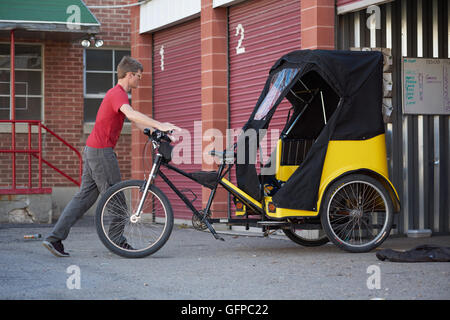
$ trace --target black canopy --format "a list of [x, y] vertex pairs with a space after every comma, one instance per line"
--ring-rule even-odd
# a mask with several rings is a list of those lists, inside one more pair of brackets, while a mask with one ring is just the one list
[[[300, 82], [308, 87], [307, 81], [315, 78], [310, 76], [315, 73], [327, 87], [335, 99], [326, 99], [337, 104], [332, 106], [332, 112], [328, 111], [330, 106], [325, 107], [330, 117], [326, 119], [326, 124], [321, 126], [314, 137], [314, 143], [300, 166], [272, 198], [277, 207], [315, 211], [318, 197], [318, 192], [323, 165], [329, 140], [365, 140], [384, 133], [384, 125], [382, 115], [382, 80], [383, 58], [380, 52], [331, 51], [323, 50], [302, 50], [289, 53], [280, 58], [272, 67], [262, 93], [248, 121], [243, 128], [244, 133], [238, 140], [238, 155], [240, 147], [246, 150], [246, 157], [245, 162], [236, 164], [238, 186], [256, 199], [261, 201], [262, 193], [255, 166], [256, 150], [249, 152], [250, 139], [245, 133], [251, 129], [257, 130], [267, 128], [274, 112], [281, 101], [286, 97], [294, 107], [294, 116], [299, 113], [303, 104], [291, 89]], [[311, 118], [301, 124], [309, 130], [298, 129], [299, 134], [307, 135], [307, 131], [314, 131], [314, 109], [318, 107], [312, 104], [309, 112], [301, 113], [302, 117]], [[275, 86], [279, 91], [272, 90]], [[272, 98], [272, 103], [267, 103]], [[257, 136], [257, 141], [262, 138]]]

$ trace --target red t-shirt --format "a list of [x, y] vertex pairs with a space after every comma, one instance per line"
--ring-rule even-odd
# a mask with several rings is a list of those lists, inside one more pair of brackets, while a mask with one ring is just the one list
[[128, 96], [125, 90], [118, 84], [107, 92], [103, 100], [97, 113], [95, 124], [93, 129], [86, 142], [87, 146], [95, 148], [105, 148], [109, 147], [114, 148], [118, 140], [124, 123], [125, 115], [120, 111], [120, 107], [125, 104], [129, 104]]

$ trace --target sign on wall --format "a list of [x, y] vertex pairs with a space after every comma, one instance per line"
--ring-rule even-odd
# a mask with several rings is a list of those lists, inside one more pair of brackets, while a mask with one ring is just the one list
[[450, 59], [405, 58], [402, 59], [402, 102], [404, 114], [429, 114], [450, 115], [449, 81], [450, 75]]

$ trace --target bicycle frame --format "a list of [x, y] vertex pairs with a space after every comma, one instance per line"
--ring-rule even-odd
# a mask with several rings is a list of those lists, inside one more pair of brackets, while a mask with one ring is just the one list
[[[225, 171], [226, 163], [222, 163], [218, 169], [214, 188], [211, 191], [205, 210], [207, 212], [209, 212], [211, 206], [215, 196], [218, 184], [220, 185], [233, 195], [237, 197], [244, 202], [263, 215], [263, 205], [259, 202], [248, 195], [243, 191], [223, 177], [231, 169], [232, 165]], [[158, 167], [157, 172], [161, 177], [169, 186], [183, 201], [195, 214], [196, 210], [198, 212], [192, 205], [185, 195], [180, 192], [176, 187]], [[160, 161], [160, 165], [161, 165], [184, 176], [197, 183], [198, 183], [190, 174], [168, 163]]]
[[[185, 204], [199, 220], [207, 226], [216, 239], [221, 239], [210, 224], [215, 222], [242, 223], [247, 223], [260, 221], [264, 219], [264, 204], [256, 200], [250, 196], [226, 179], [224, 177], [232, 167], [232, 163], [225, 171], [227, 164], [224, 160], [217, 170], [217, 174], [213, 189], [211, 190], [207, 204], [203, 214], [196, 209], [192, 203], [170, 180], [164, 173], [160, 170], [161, 166], [165, 167], [170, 170], [174, 171], [195, 182], [195, 183], [199, 183], [187, 172], [174, 166], [167, 162], [163, 161], [163, 156], [158, 152], [155, 156], [150, 174], [143, 188], [143, 196], [140, 201], [138, 208], [136, 212], [131, 219], [135, 220], [139, 218], [142, 206], [145, 201], [146, 195], [150, 186], [158, 174], [163, 180]], [[251, 208], [262, 216], [262, 219], [225, 219], [211, 219], [206, 217], [209, 212], [219, 185], [236, 197], [246, 205]]]

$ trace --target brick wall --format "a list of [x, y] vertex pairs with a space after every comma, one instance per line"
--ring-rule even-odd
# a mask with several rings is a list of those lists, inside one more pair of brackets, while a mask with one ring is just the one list
[[[99, 37], [105, 41], [105, 45], [113, 47], [115, 46], [122, 47], [126, 47], [130, 48], [131, 13], [131, 8], [103, 9], [96, 9], [92, 8], [91, 11], [101, 23], [101, 32]], [[86, 5], [99, 6], [110, 6], [128, 4], [138, 2], [133, 0], [85, 0]]]
[[[227, 8], [219, 8], [213, 9], [213, 0], [202, 0], [201, 5], [202, 71], [202, 133], [214, 128], [220, 130], [224, 138], [228, 124], [228, 92], [227, 83], [228, 79], [227, 62]], [[227, 217], [228, 196], [227, 192], [221, 187], [219, 187], [211, 209], [213, 218]], [[205, 207], [209, 198], [210, 190], [203, 187], [202, 191], [203, 207]], [[216, 163], [209, 165], [203, 162], [202, 169], [206, 171], [217, 170]], [[202, 151], [204, 150], [210, 140], [203, 141]], [[225, 138], [222, 144], [226, 145]]]
[[[83, 130], [83, 53], [78, 44], [54, 42], [46, 42], [44, 49], [44, 81], [45, 85], [44, 90], [44, 122], [46, 126], [72, 145], [81, 152], [84, 141]], [[46, 134], [43, 140], [44, 158], [73, 177], [77, 177], [77, 166], [73, 160], [75, 154], [64, 145], [51, 135]], [[44, 165], [44, 185], [49, 186], [64, 186], [68, 184], [66, 179], [56, 173], [51, 169]]]
[[302, 24], [302, 30], [301, 34], [302, 44], [302, 49], [317, 49], [334, 50], [334, 25], [335, 7], [334, 0], [302, 0], [301, 18]]
[[[152, 49], [151, 45], [152, 41], [152, 34], [139, 34], [139, 24], [140, 18], [139, 11], [139, 7], [133, 7], [131, 10], [131, 48], [132, 56], [140, 61], [144, 68], [142, 80], [140, 81], [139, 88], [132, 90], [132, 100], [133, 108], [151, 117], [152, 115]], [[138, 128], [134, 127], [133, 126], [130, 144], [131, 146], [132, 160], [131, 175], [133, 179], [143, 179], [145, 169], [149, 170], [148, 164], [144, 166], [144, 158], [143, 149], [147, 139]]]
[[[83, 47], [77, 42], [39, 41], [43, 46], [44, 83], [43, 88], [44, 101], [43, 106], [44, 112], [43, 119], [46, 126], [76, 148], [81, 154], [88, 135], [83, 132]], [[104, 48], [119, 48], [130, 49], [130, 9], [125, 7], [120, 9], [90, 9], [101, 23], [101, 29], [98, 37], [104, 40]], [[78, 180], [78, 161], [75, 153], [69, 149], [51, 135], [45, 134], [43, 138], [44, 158], [74, 178]], [[115, 150], [118, 155], [122, 179], [129, 179], [131, 170], [131, 134], [122, 134]], [[43, 187], [57, 187], [74, 186], [74, 184], [43, 164]], [[0, 186], [11, 186], [12, 178], [12, 158], [10, 154], [0, 154]], [[17, 186], [28, 185], [28, 156], [18, 154], [16, 164]], [[132, 0], [85, 0], [86, 5], [116, 5], [132, 3]], [[0, 149], [9, 149], [11, 145], [10, 134], [1, 133], [0, 138]], [[26, 134], [16, 134], [16, 146], [25, 149], [28, 143]], [[37, 160], [33, 158], [32, 163], [33, 177], [33, 186], [37, 187]], [[33, 147], [37, 148], [37, 134], [33, 134]], [[16, 43], [26, 42], [30, 43], [29, 39], [16, 38]], [[10, 38], [0, 39], [1, 42], [9, 42]]]

